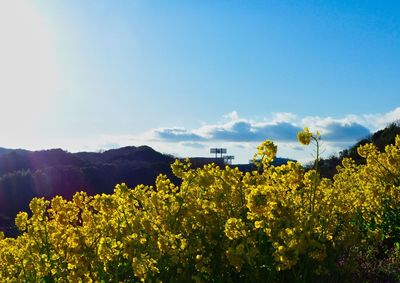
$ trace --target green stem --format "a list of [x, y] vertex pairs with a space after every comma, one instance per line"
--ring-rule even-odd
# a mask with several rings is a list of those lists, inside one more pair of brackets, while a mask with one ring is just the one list
[[318, 181], [318, 173], [319, 155], [319, 141], [317, 137], [313, 137], [316, 143], [316, 158], [314, 166], [316, 174], [314, 178], [314, 181], [312, 189], [312, 199], [311, 212], [313, 215], [314, 211], [315, 201], [317, 185]]

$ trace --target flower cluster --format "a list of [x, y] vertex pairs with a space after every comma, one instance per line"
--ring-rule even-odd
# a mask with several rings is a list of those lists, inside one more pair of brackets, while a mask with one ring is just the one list
[[[71, 201], [58, 196], [50, 200], [35, 197], [30, 204], [31, 213], [20, 212], [14, 221], [21, 232], [17, 238], [0, 237], [0, 277], [5, 282], [122, 282], [161, 282], [224, 282], [241, 281], [245, 282], [311, 280], [358, 268], [350, 259], [343, 263], [343, 257], [367, 246], [377, 247], [384, 242], [398, 242], [400, 238], [398, 225], [400, 217], [400, 136], [394, 145], [387, 146], [384, 152], [380, 152], [372, 145], [365, 145], [358, 149], [360, 155], [366, 158], [366, 165], [357, 165], [350, 159], [345, 159], [332, 180], [321, 178], [317, 168], [306, 171], [300, 163], [292, 162], [276, 167], [271, 164], [278, 148], [269, 140], [259, 146], [255, 158], [262, 169], [245, 173], [230, 167], [221, 168], [212, 164], [193, 170], [188, 162], [176, 161], [172, 166], [174, 174], [182, 180], [179, 185], [173, 184], [165, 175], [160, 175], [153, 186], [141, 185], [130, 189], [124, 184], [117, 185], [113, 194], [90, 196], [83, 192], [76, 193]], [[298, 134], [299, 142], [306, 144], [321, 137], [306, 129]]]

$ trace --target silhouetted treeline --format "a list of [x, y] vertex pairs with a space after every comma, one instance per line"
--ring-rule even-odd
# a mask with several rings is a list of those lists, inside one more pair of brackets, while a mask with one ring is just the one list
[[336, 166], [340, 165], [343, 158], [351, 158], [358, 164], [365, 164], [365, 159], [359, 156], [357, 152], [357, 148], [361, 145], [372, 143], [377, 146], [380, 151], [384, 151], [385, 146], [390, 144], [394, 144], [396, 135], [400, 135], [400, 127], [399, 123], [393, 123], [385, 128], [376, 132], [370, 136], [364, 138], [348, 149], [342, 151], [336, 156], [332, 156], [326, 159], [321, 159], [319, 163], [319, 171], [322, 177], [331, 178], [337, 173]]

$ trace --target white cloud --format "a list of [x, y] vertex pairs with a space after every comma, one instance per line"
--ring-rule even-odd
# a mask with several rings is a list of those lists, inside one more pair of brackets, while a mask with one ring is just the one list
[[[193, 148], [190, 143], [200, 142], [204, 148], [216, 144], [228, 146], [241, 156], [236, 161], [246, 162], [252, 155], [258, 143], [266, 139], [270, 139], [278, 144], [278, 152], [280, 156], [293, 158], [302, 161], [308, 161], [312, 159], [311, 152], [305, 147], [299, 146], [297, 142], [297, 132], [306, 126], [312, 131], [320, 131], [323, 138], [323, 156], [329, 156], [342, 150], [352, 145], [357, 141], [367, 136], [373, 132], [386, 126], [392, 122], [400, 119], [400, 107], [387, 113], [358, 115], [350, 114], [340, 118], [314, 116], [300, 117], [293, 113], [274, 113], [268, 118], [261, 119], [257, 121], [241, 118], [236, 111], [224, 115], [225, 122], [210, 124], [204, 124], [197, 128], [192, 129], [178, 128], [164, 128], [153, 130], [153, 140], [164, 144], [182, 142], [180, 146], [189, 153]], [[201, 147], [196, 147], [198, 154]], [[204, 150], [203, 156], [208, 153]]]
[[296, 123], [297, 119], [297, 115], [293, 114], [295, 113], [285, 112], [279, 112], [277, 113], [273, 113], [272, 116], [272, 123], [283, 123], [281, 122], [290, 123]]
[[400, 107], [398, 107], [394, 109], [394, 110], [387, 113], [381, 114], [371, 114], [363, 115], [363, 119], [365, 122], [365, 124], [369, 125], [370, 129], [374, 131], [384, 128], [384, 127], [393, 122], [398, 121], [400, 120]]
[[329, 117], [322, 118], [320, 117], [306, 117], [299, 121], [294, 121], [295, 115], [288, 113], [282, 113], [282, 115], [276, 115], [269, 121], [254, 121], [243, 119], [232, 120], [225, 123], [204, 125], [196, 129], [189, 129], [173, 127], [174, 128], [162, 128], [153, 130], [153, 137], [157, 140], [168, 142], [191, 141], [218, 141], [241, 142], [259, 142], [268, 139], [278, 142], [291, 142], [296, 141], [296, 134], [306, 125], [313, 131], [319, 130], [327, 141], [352, 141], [366, 136], [371, 132], [368, 128], [357, 121], [360, 120], [350, 116], [340, 119], [336, 119]]
[[233, 112], [228, 113], [222, 116], [225, 118], [229, 120], [230, 121], [234, 121], [239, 120], [239, 116], [237, 112], [235, 111], [231, 111]]

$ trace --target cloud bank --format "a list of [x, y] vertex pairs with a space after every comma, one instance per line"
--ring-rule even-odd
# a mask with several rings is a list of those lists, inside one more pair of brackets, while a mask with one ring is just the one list
[[[276, 113], [267, 118], [262, 118], [254, 120], [242, 118], [234, 111], [223, 116], [220, 122], [204, 124], [196, 128], [168, 127], [154, 129], [140, 135], [135, 135], [104, 136], [91, 140], [68, 141], [64, 140], [62, 144], [57, 145], [72, 151], [107, 149], [129, 145], [148, 145], [161, 152], [172, 154], [178, 157], [203, 156], [210, 156], [209, 147], [227, 147], [229, 154], [235, 155], [235, 163], [247, 163], [254, 153], [257, 145], [266, 138], [278, 144], [278, 156], [291, 158], [303, 162], [312, 161], [312, 149], [301, 145], [297, 141], [297, 132], [307, 126], [312, 131], [321, 131], [323, 141], [322, 146], [323, 157], [327, 157], [349, 147], [359, 140], [384, 127], [393, 122], [400, 120], [400, 107], [389, 112], [380, 114], [348, 115], [339, 118], [310, 116], [300, 117], [292, 113]], [[82, 149], [82, 144], [88, 145]]]
[[342, 118], [322, 117], [298, 117], [292, 113], [274, 113], [271, 118], [258, 121], [240, 118], [236, 111], [229, 113], [223, 116], [229, 121], [213, 124], [207, 124], [195, 129], [176, 128], [178, 127], [154, 129], [151, 133], [152, 139], [164, 142], [243, 142], [258, 142], [268, 139], [277, 142], [295, 142], [298, 131], [307, 126], [313, 131], [319, 130], [323, 137], [324, 141], [335, 143], [343, 143], [352, 142], [366, 137], [375, 131], [384, 127], [392, 122], [400, 120], [400, 106], [392, 111], [383, 114], [349, 115]]

